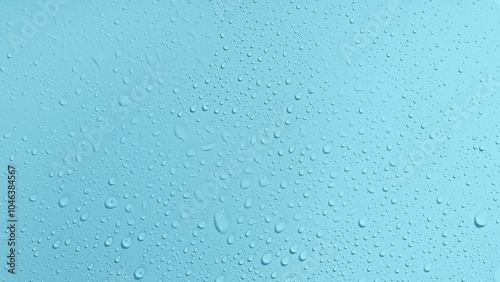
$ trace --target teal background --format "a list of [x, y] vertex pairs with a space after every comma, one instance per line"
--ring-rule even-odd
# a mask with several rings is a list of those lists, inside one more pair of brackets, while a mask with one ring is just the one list
[[[120, 1], [24, 0], [0, 3], [0, 151], [1, 183], [0, 222], [7, 227], [7, 164], [17, 167], [17, 275], [8, 274], [5, 262], [0, 270], [0, 281], [216, 281], [500, 281], [500, 202], [499, 62], [500, 4], [492, 0], [471, 1], [181, 0]], [[8, 232], [0, 232], [0, 255], [6, 262]]]

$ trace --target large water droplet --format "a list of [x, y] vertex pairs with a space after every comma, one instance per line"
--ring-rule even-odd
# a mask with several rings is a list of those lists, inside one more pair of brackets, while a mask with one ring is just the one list
[[216, 229], [219, 233], [224, 234], [229, 231], [230, 225], [230, 219], [226, 211], [224, 210], [219, 210], [221, 211], [217, 211], [214, 215], [214, 224]]
[[488, 214], [482, 210], [475, 215], [474, 222], [476, 226], [480, 228], [485, 226], [488, 222]]
[[114, 197], [111, 196], [105, 199], [105, 207], [109, 209], [113, 209], [113, 208], [117, 207], [118, 203], [118, 200]]
[[68, 206], [70, 201], [69, 197], [68, 197], [65, 196], [60, 198], [58, 203], [61, 208], [67, 207]]
[[284, 221], [280, 220], [281, 221], [278, 221], [275, 225], [274, 229], [276, 233], [280, 233], [284, 231], [286, 227], [286, 223]]
[[141, 267], [137, 268], [134, 272], [134, 278], [139, 280], [140, 279], [144, 278], [145, 274], [145, 269]]
[[263, 254], [261, 258], [261, 262], [263, 265], [267, 265], [271, 263], [273, 259], [273, 255], [269, 252], [268, 252], [264, 254]]

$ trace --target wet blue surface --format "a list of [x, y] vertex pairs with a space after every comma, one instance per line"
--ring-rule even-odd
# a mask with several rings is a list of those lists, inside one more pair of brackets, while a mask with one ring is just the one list
[[500, 168], [500, 141], [499, 124], [500, 80], [499, 59], [500, 5], [494, 1], [296, 1], [232, 0], [108, 1], [21, 1], [0, 4], [0, 146], [1, 184], [0, 223], [7, 227], [8, 208], [7, 195], [8, 164], [16, 168], [16, 275], [8, 273], [8, 230], [0, 234], [0, 255], [4, 260], [0, 281], [216, 281], [500, 281]]

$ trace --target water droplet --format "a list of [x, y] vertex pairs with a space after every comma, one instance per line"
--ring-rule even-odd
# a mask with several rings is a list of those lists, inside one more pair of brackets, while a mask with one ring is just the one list
[[280, 220], [281, 221], [278, 221], [275, 225], [274, 229], [276, 233], [280, 233], [284, 231], [286, 227], [286, 223], [284, 221]]
[[287, 266], [290, 262], [290, 257], [288, 256], [286, 256], [282, 258], [281, 261], [281, 265], [283, 266]]
[[67, 207], [69, 205], [70, 199], [67, 197], [65, 196], [60, 198], [58, 203], [61, 208]]
[[59, 240], [58, 240], [54, 242], [52, 246], [55, 250], [56, 249], [59, 248], [61, 243], [60, 242]]
[[112, 244], [113, 240], [110, 236], [109, 238], [106, 239], [104, 243], [105, 246], [110, 246]]
[[488, 222], [488, 214], [482, 210], [475, 215], [474, 222], [476, 226], [480, 228], [485, 226]]
[[265, 187], [271, 184], [271, 183], [270, 179], [266, 176], [263, 176], [259, 178], [259, 184], [261, 187]]
[[121, 242], [121, 246], [125, 249], [127, 249], [131, 247], [132, 246], [132, 242], [133, 242], [131, 238], [127, 236], [128, 237], [124, 237]]
[[177, 138], [183, 141], [185, 141], [187, 138], [187, 134], [186, 129], [180, 126], [176, 126], [174, 130], [174, 133]]
[[265, 253], [264, 253], [261, 258], [261, 262], [263, 265], [267, 265], [271, 263], [273, 259], [273, 255], [269, 252]]
[[323, 153], [327, 154], [331, 153], [333, 149], [333, 145], [330, 143], [328, 143], [324, 145], [322, 150], [323, 152]]
[[245, 178], [241, 180], [240, 183], [240, 188], [242, 189], [246, 189], [250, 187], [251, 185], [251, 180], [247, 178]]
[[125, 95], [124, 96], [123, 94], [119, 96], [118, 100], [118, 104], [123, 107], [125, 107], [130, 104], [131, 101], [130, 100], [129, 96]]
[[114, 197], [110, 196], [105, 199], [105, 207], [109, 209], [111, 209], [116, 208], [118, 204], [118, 200]]
[[302, 261], [306, 260], [308, 257], [308, 251], [306, 250], [304, 250], [300, 252], [299, 256], [299, 260]]
[[137, 268], [134, 272], [134, 278], [139, 280], [140, 279], [144, 278], [145, 274], [145, 269], [141, 267]]
[[358, 222], [358, 225], [362, 228], [366, 227], [368, 223], [368, 218], [366, 217], [361, 217]]
[[230, 225], [230, 219], [228, 215], [225, 210], [219, 210], [221, 211], [217, 211], [214, 215], [214, 224], [216, 229], [219, 233], [224, 234], [229, 231]]

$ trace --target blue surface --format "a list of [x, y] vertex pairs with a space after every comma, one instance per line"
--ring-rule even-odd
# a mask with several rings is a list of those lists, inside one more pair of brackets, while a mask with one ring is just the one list
[[[500, 134], [499, 127], [500, 79], [499, 58], [500, 6], [498, 1], [383, 1], [269, 0], [31, 1], [5, 1], [0, 6], [0, 149], [1, 183], [0, 221], [5, 231], [0, 234], [0, 255], [4, 260], [0, 281], [193, 281], [491, 281], [500, 282]], [[8, 273], [7, 186], [8, 164], [16, 168], [16, 274]]]

